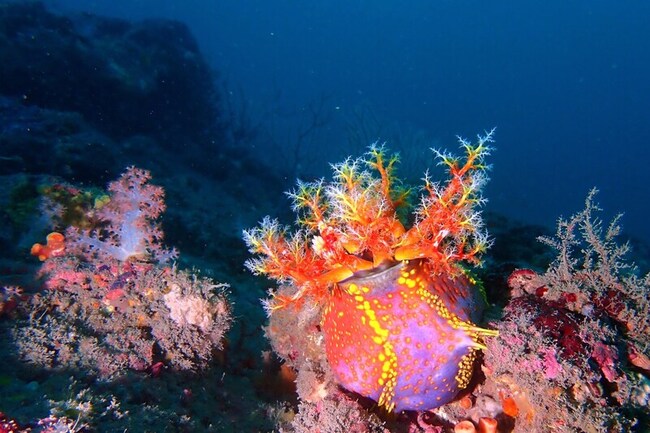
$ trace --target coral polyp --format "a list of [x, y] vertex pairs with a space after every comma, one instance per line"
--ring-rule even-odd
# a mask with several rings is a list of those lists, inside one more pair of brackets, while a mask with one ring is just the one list
[[480, 256], [490, 244], [479, 210], [484, 201], [481, 190], [487, 179], [484, 159], [490, 153], [493, 130], [473, 143], [460, 139], [465, 155], [463, 160], [435, 150], [440, 163], [448, 170], [449, 180], [444, 183], [433, 182], [426, 176], [421, 200], [414, 210], [414, 223], [408, 229], [400, 217], [407, 212], [409, 191], [395, 176], [397, 156], [387, 156], [384, 147], [372, 146], [366, 158], [352, 159], [333, 165], [333, 181], [299, 182], [297, 189], [289, 194], [298, 215], [297, 230], [293, 231], [267, 216], [257, 228], [244, 232], [244, 238], [254, 258], [247, 261], [249, 270], [278, 281], [282, 285], [264, 302], [271, 319], [278, 310], [295, 309], [297, 315], [303, 309], [320, 310], [320, 328], [324, 338], [326, 358], [339, 384], [345, 388], [375, 400], [388, 411], [432, 409], [451, 401], [470, 381], [477, 351], [483, 348], [482, 338], [495, 335], [494, 331], [475, 326], [484, 306], [484, 297], [468, 271], [469, 265], [480, 265]]

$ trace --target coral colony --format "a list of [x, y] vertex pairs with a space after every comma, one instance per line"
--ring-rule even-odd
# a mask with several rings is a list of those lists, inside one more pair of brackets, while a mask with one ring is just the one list
[[[557, 232], [532, 243], [531, 233], [545, 234], [545, 229], [520, 225], [495, 214], [488, 237], [482, 214], [493, 130], [460, 144], [460, 156], [434, 151], [441, 177], [425, 176], [421, 191], [411, 191], [396, 175], [398, 159], [381, 146], [371, 146], [367, 154], [332, 165], [333, 178], [301, 183], [289, 194], [298, 222], [286, 227], [270, 216], [241, 236], [235, 227], [253, 225], [261, 216], [256, 209], [275, 206], [274, 194], [259, 187], [279, 188], [286, 171], [253, 151], [259, 124], [252, 126], [245, 99], [221, 90], [188, 27], [176, 21], [148, 20], [138, 23], [86, 14], [54, 15], [40, 1], [0, 1], [0, 213], [0, 349], [0, 433], [183, 432], [384, 433], [650, 433], [650, 274], [643, 275], [628, 259], [629, 244], [619, 242], [620, 218], [603, 222], [594, 189], [587, 196], [583, 210], [558, 221]], [[176, 250], [164, 242], [161, 220], [166, 210], [165, 193], [146, 170], [130, 167], [104, 190], [96, 184], [130, 164], [154, 167], [177, 200], [167, 219], [186, 254], [178, 265]], [[314, 105], [302, 134], [286, 146], [296, 158], [327, 112]], [[378, 126], [364, 109], [351, 120], [361, 131], [350, 131], [355, 142]], [[185, 267], [208, 264], [213, 275], [237, 282], [237, 291]], [[273, 280], [269, 296], [258, 291], [261, 280], [242, 270], [244, 261], [252, 273]], [[635, 257], [645, 269], [649, 266], [641, 245]]]
[[[557, 258], [543, 275], [528, 269], [516, 269], [507, 281], [509, 297], [499, 319], [496, 310], [487, 330], [476, 325], [487, 303], [479, 282], [472, 276], [471, 267], [480, 264], [480, 256], [490, 244], [478, 209], [485, 200], [480, 192], [487, 179], [485, 157], [491, 152], [492, 130], [473, 144], [461, 139], [464, 158], [434, 152], [449, 174], [446, 183], [435, 183], [425, 176], [423, 196], [408, 219], [408, 193], [394, 174], [397, 157], [389, 157], [382, 147], [371, 147], [366, 157], [333, 165], [334, 180], [302, 183], [290, 194], [298, 219], [295, 231], [266, 216], [259, 227], [243, 232], [253, 257], [246, 262], [250, 270], [280, 283], [264, 302], [270, 320], [265, 330], [274, 350], [284, 362], [284, 375], [294, 379], [300, 400], [295, 413], [277, 415], [282, 432], [337, 431], [382, 432], [386, 431], [479, 433], [502, 432], [612, 432], [645, 431], [650, 403], [650, 299], [650, 274], [640, 278], [634, 266], [624, 261], [629, 246], [617, 244], [618, 217], [606, 228], [598, 217], [593, 190], [587, 198], [585, 210], [559, 223], [557, 235], [540, 240], [557, 251]], [[472, 382], [478, 351], [482, 351], [481, 376]]]
[[424, 178], [424, 194], [414, 212], [414, 222], [410, 228], [406, 224], [407, 197], [410, 191], [402, 187], [394, 172], [398, 157], [387, 155], [383, 147], [372, 146], [366, 158], [348, 160], [332, 166], [335, 178], [330, 182], [299, 183], [297, 189], [289, 194], [298, 215], [298, 227], [294, 232], [267, 216], [258, 227], [244, 232], [245, 240], [255, 257], [246, 262], [250, 270], [278, 281], [280, 286], [265, 303], [271, 321], [268, 332], [278, 354], [291, 361], [308, 349], [285, 342], [291, 337], [281, 334], [294, 331], [276, 325], [276, 316], [315, 314], [320, 317], [316, 325], [321, 331], [327, 362], [340, 386], [373, 400], [387, 411], [428, 410], [448, 403], [470, 383], [477, 351], [485, 348], [483, 340], [497, 332], [475, 326], [485, 305], [484, 295], [470, 272], [470, 267], [480, 264], [480, 257], [490, 243], [478, 209], [483, 203], [482, 188], [487, 180], [485, 158], [490, 152], [493, 132], [489, 131], [474, 144], [461, 140], [465, 154], [462, 160], [446, 153], [435, 152], [441, 164], [446, 167], [450, 178], [443, 185]]
[[[491, 243], [480, 214], [493, 130], [471, 143], [461, 139], [462, 159], [443, 152], [434, 152], [449, 177], [442, 183], [425, 176], [422, 196], [411, 213], [408, 189], [395, 177], [397, 159], [380, 146], [372, 146], [366, 156], [333, 165], [333, 181], [300, 182], [289, 195], [298, 218], [295, 231], [266, 216], [258, 227], [243, 232], [252, 256], [245, 264], [251, 271], [280, 283], [263, 302], [270, 321], [265, 331], [275, 353], [283, 360], [279, 378], [296, 382], [297, 406], [267, 407], [280, 432], [431, 432], [440, 433], [609, 432], [648, 431], [650, 399], [650, 274], [640, 277], [635, 267], [624, 260], [629, 245], [617, 243], [619, 216], [607, 226], [599, 219], [594, 190], [588, 194], [584, 210], [559, 222], [556, 235], [539, 239], [558, 254], [545, 272], [517, 268], [507, 280], [508, 292], [501, 311], [492, 311], [486, 328], [477, 326], [488, 303], [481, 285], [472, 272]], [[176, 250], [165, 248], [159, 218], [165, 210], [163, 189], [150, 183], [150, 172], [132, 167], [100, 194], [62, 183], [46, 189], [44, 210], [57, 230], [47, 235], [45, 244], [35, 243], [30, 253], [42, 262], [39, 274], [45, 289], [35, 295], [15, 285], [0, 289], [0, 318], [15, 319], [11, 337], [23, 362], [46, 372], [82, 371], [104, 384], [139, 372], [155, 378], [166, 372], [205, 373], [219, 356], [232, 316], [225, 285], [175, 267]], [[53, 405], [49, 416], [26, 428], [0, 412], [0, 432], [84, 432], [93, 427], [84, 414], [83, 392], [68, 403], [78, 409], [61, 412]], [[192, 390], [186, 387], [183, 402], [192, 398]]]
[[505, 308], [503, 319], [495, 324], [499, 331], [499, 338], [488, 341], [483, 369], [487, 377], [483, 387], [483, 395], [498, 395], [502, 401], [504, 413], [515, 419], [515, 431], [610, 432], [647, 431], [650, 402], [650, 360], [647, 355], [650, 345], [650, 273], [640, 278], [636, 268], [624, 260], [630, 245], [617, 243], [620, 214], [607, 226], [598, 216], [599, 209], [594, 200], [596, 191], [592, 189], [587, 198], [584, 210], [567, 219], [559, 220], [556, 236], [540, 238], [542, 242], [556, 250], [557, 256], [544, 274], [527, 269], [517, 269], [508, 279], [512, 297]]
[[[47, 291], [31, 299], [31, 326], [19, 328], [15, 331], [17, 345], [23, 360], [46, 369], [78, 368], [89, 369], [105, 379], [121, 374], [128, 369], [155, 373], [165, 366], [175, 370], [198, 370], [206, 367], [217, 349], [222, 348], [222, 339], [230, 324], [230, 309], [225, 296], [226, 286], [175, 268], [168, 263], [178, 254], [163, 247], [163, 235], [158, 220], [165, 209], [163, 188], [150, 184], [150, 172], [132, 167], [108, 186], [108, 193], [88, 202], [84, 221], [67, 228], [65, 236], [55, 231], [47, 236], [47, 245], [35, 244], [31, 252], [43, 262], [40, 273]], [[59, 214], [53, 216], [55, 224], [65, 219], [65, 210], [50, 202], [50, 208], [59, 208]], [[83, 193], [72, 188], [64, 188], [77, 196]]]

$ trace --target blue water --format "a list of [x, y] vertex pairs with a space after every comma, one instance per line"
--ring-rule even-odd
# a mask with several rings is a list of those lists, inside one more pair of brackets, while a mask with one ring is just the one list
[[[650, 241], [648, 191], [650, 172], [647, 168], [650, 134], [650, 3], [646, 1], [441, 1], [424, 0], [405, 2], [380, 0], [284, 1], [141, 0], [128, 2], [53, 0], [46, 2], [54, 11], [87, 11], [133, 19], [159, 17], [180, 19], [189, 25], [206, 57], [241, 103], [247, 104], [255, 121], [264, 125], [266, 136], [255, 144], [263, 157], [281, 167], [289, 154], [299, 158], [292, 164], [297, 176], [307, 178], [327, 174], [329, 164], [359, 150], [350, 139], [349, 125], [358, 113], [378, 119], [373, 125], [389, 125], [403, 137], [391, 147], [403, 155], [407, 176], [417, 179], [426, 165], [432, 165], [428, 146], [455, 148], [455, 135], [470, 137], [496, 125], [497, 150], [492, 157], [492, 181], [485, 194], [490, 198], [489, 209], [529, 222], [552, 226], [559, 215], [567, 216], [582, 208], [587, 191], [594, 186], [600, 189], [599, 202], [611, 214], [624, 211], [623, 225], [628, 234]], [[309, 112], [313, 108], [325, 121], [302, 144], [301, 152], [295, 153], [298, 133], [309, 125]], [[395, 134], [386, 128], [369, 127], [366, 135], [373, 139], [389, 139]]]

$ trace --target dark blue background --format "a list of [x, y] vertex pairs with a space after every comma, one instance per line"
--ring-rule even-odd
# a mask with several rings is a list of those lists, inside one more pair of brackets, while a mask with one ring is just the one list
[[[187, 22], [198, 39], [206, 57], [232, 89], [236, 89], [273, 135], [276, 145], [285, 137], [289, 152], [293, 117], [281, 113], [306, 111], [310, 103], [327, 94], [323, 110], [331, 117], [303, 154], [310, 169], [302, 169], [301, 177], [326, 175], [328, 164], [358, 150], [347, 148], [346, 124], [360, 106], [369, 107], [377, 117], [429, 138], [426, 146], [416, 139], [412, 148], [406, 139], [396, 145], [405, 160], [418, 161], [410, 176], [418, 179], [431, 146], [455, 149], [455, 134], [471, 138], [476, 134], [497, 125], [497, 150], [491, 160], [494, 167], [487, 192], [489, 208], [519, 219], [552, 226], [559, 215], [567, 216], [581, 209], [588, 190], [594, 186], [602, 190], [598, 199], [609, 215], [624, 210], [623, 226], [629, 234], [650, 240], [648, 223], [650, 112], [650, 1], [605, 2], [601, 0], [579, 1], [378, 1], [345, 0], [281, 1], [147, 0], [118, 2], [106, 0], [51, 0], [46, 3], [56, 11], [82, 10], [134, 19], [153, 17], [175, 18]], [[260, 142], [260, 153], [269, 159], [283, 154], [266, 152]]]

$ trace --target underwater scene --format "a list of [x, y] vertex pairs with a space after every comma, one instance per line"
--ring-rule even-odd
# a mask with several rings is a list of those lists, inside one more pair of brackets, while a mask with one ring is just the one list
[[509, 1], [271, 0], [0, 1], [0, 433], [188, 432], [377, 433], [569, 433], [650, 432], [650, 114], [650, 3], [643, 1]]

